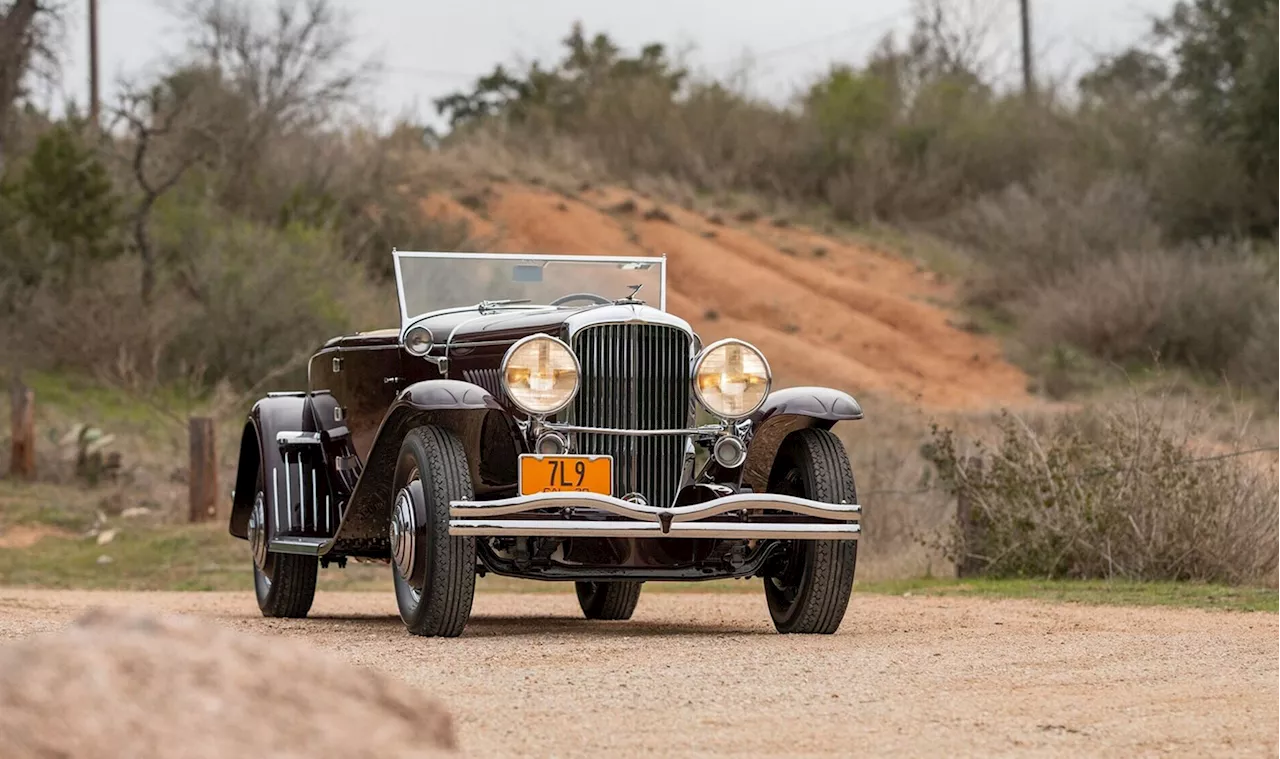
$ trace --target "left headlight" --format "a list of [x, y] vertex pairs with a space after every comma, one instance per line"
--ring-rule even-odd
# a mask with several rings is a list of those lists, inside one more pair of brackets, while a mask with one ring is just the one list
[[505, 390], [515, 405], [529, 414], [544, 415], [554, 413], [564, 408], [572, 401], [579, 385], [579, 363], [571, 349], [560, 340], [544, 335], [532, 335], [518, 341], [507, 351], [502, 364], [502, 381]]
[[717, 416], [733, 420], [745, 418], [756, 411], [765, 401], [771, 382], [770, 369], [762, 353], [753, 346], [740, 340], [726, 339], [707, 346], [696, 358], [693, 372], [695, 393], [702, 404]]

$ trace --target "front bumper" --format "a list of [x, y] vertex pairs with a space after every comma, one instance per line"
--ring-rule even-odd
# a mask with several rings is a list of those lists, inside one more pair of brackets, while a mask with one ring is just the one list
[[784, 495], [748, 493], [724, 496], [703, 503], [665, 508], [639, 504], [610, 496], [585, 493], [547, 493], [490, 501], [451, 501], [449, 535], [460, 536], [648, 538], [652, 537], [769, 539], [856, 540], [860, 533], [860, 504], [830, 504]]

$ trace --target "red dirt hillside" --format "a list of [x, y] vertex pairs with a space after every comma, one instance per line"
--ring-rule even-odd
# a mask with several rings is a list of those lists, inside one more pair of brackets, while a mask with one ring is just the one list
[[459, 196], [432, 195], [423, 202], [431, 216], [469, 221], [473, 236], [494, 252], [666, 255], [668, 262], [668, 310], [688, 320], [706, 341], [734, 335], [751, 342], [766, 353], [781, 385], [824, 384], [856, 392], [879, 392], [931, 408], [970, 409], [1027, 401], [1025, 374], [1005, 361], [997, 341], [952, 327], [949, 312], [935, 303], [948, 303], [953, 293], [911, 262], [800, 227], [774, 225], [767, 220], [741, 221], [714, 219], [676, 207], [658, 204], [617, 188], [596, 188], [571, 198], [544, 188], [498, 183], [480, 193]]

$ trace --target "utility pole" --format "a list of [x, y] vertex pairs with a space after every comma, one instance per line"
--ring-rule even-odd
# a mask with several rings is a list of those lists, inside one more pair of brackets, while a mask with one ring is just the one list
[[1022, 57], [1024, 84], [1024, 94], [1029, 101], [1035, 97], [1035, 85], [1033, 69], [1030, 11], [1030, 0], [1020, 0], [1021, 11]]
[[97, 0], [88, 0], [89, 6], [88, 15], [89, 37], [89, 96], [90, 124], [95, 132], [100, 129], [99, 75]]

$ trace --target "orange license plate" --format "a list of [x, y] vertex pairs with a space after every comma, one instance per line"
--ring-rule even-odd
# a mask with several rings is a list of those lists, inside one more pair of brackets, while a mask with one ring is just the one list
[[612, 495], [612, 457], [607, 455], [583, 456], [526, 454], [520, 456], [519, 484], [521, 495], [555, 492], [585, 492], [606, 495]]

